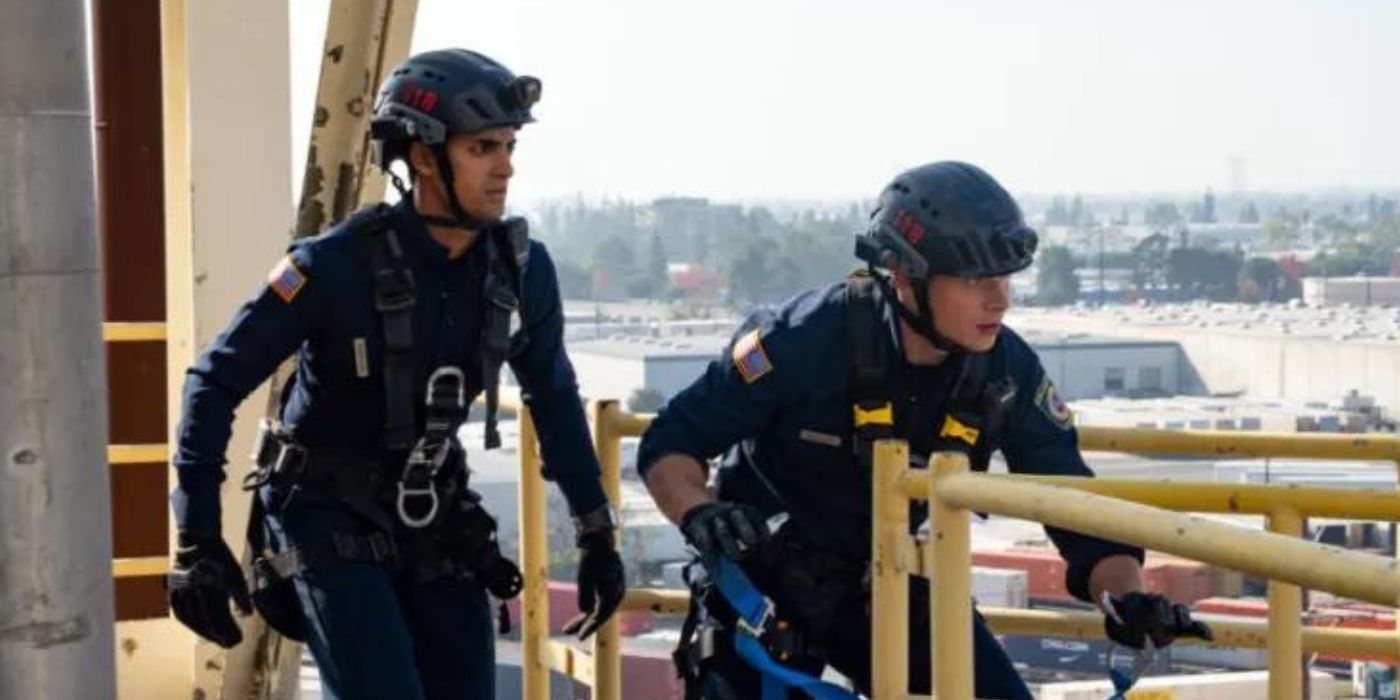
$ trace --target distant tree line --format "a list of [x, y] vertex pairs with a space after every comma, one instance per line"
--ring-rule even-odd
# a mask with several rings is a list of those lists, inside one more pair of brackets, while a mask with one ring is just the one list
[[[1144, 201], [1136, 214], [1125, 204], [1115, 213], [1097, 215], [1083, 196], [1054, 197], [1043, 211], [1044, 224], [1073, 227], [1093, 235], [1107, 225], [1122, 228], [1135, 218], [1155, 231], [1127, 251], [1108, 251], [1079, 258], [1069, 249], [1046, 245], [1038, 255], [1035, 303], [1058, 304], [1078, 301], [1082, 292], [1076, 269], [1100, 266], [1129, 272], [1131, 293], [1139, 298], [1280, 301], [1301, 295], [1301, 276], [1393, 275], [1400, 246], [1400, 208], [1395, 200], [1373, 194], [1363, 200], [1345, 201], [1227, 199], [1224, 205], [1209, 191], [1189, 202]], [[549, 244], [565, 297], [587, 299], [676, 298], [697, 292], [672, 286], [674, 264], [705, 272], [704, 301], [743, 307], [777, 302], [799, 291], [836, 281], [859, 264], [853, 255], [853, 236], [867, 225], [867, 204], [779, 209], [719, 204], [696, 198], [672, 198], [646, 203], [620, 201], [551, 203], [536, 211], [536, 235]], [[1218, 223], [1228, 217], [1239, 223], [1260, 226], [1258, 239], [1248, 244], [1251, 249], [1215, 247], [1206, 236], [1189, 236], [1194, 226]]]

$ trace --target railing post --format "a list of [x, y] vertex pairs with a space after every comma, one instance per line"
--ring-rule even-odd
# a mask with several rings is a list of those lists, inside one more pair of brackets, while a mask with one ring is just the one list
[[930, 540], [925, 549], [925, 568], [932, 585], [931, 641], [935, 696], [940, 700], [971, 700], [973, 696], [973, 660], [972, 651], [973, 629], [971, 590], [970, 516], [965, 510], [947, 506], [941, 501], [938, 484], [943, 477], [965, 474], [970, 469], [967, 456], [957, 453], [934, 453], [929, 470], [929, 500]]
[[[600, 462], [602, 482], [610, 504], [615, 514], [620, 505], [620, 485], [621, 459], [620, 438], [614, 428], [613, 421], [620, 409], [616, 400], [599, 400], [590, 404], [595, 449]], [[621, 668], [620, 635], [617, 617], [613, 616], [593, 636], [592, 649], [594, 667], [593, 700], [621, 700]], [[615, 536], [615, 544], [620, 545], [620, 530]]]
[[[1397, 646], [1397, 652], [1392, 654], [1394, 663], [1390, 664], [1392, 669], [1400, 674], [1400, 609], [1397, 610], [1394, 618], [1395, 624], [1394, 629]], [[1390, 525], [1392, 557], [1400, 559], [1400, 526], [1393, 522]], [[1397, 479], [1397, 489], [1400, 489], [1400, 459], [1395, 460]], [[1400, 599], [1394, 605], [1400, 608]]]
[[908, 645], [909, 633], [909, 563], [905, 559], [903, 542], [910, 537], [909, 501], [899, 486], [899, 477], [908, 467], [908, 444], [902, 441], [881, 439], [874, 446], [874, 476], [872, 492], [872, 642], [871, 659], [873, 694], [875, 700], [906, 697], [909, 691]]
[[548, 566], [546, 532], [546, 510], [545, 491], [534, 425], [528, 409], [518, 410], [520, 466], [520, 556], [525, 582], [521, 603], [522, 625], [522, 678], [523, 700], [548, 700], [550, 696], [550, 666], [546, 647], [549, 643], [548, 610]]
[[[1269, 700], [1301, 700], [1303, 684], [1302, 616], [1302, 596], [1300, 587], [1271, 580], [1268, 585]], [[1299, 513], [1291, 507], [1282, 506], [1275, 509], [1267, 518], [1269, 531], [1300, 538], [1303, 533], [1303, 521]]]

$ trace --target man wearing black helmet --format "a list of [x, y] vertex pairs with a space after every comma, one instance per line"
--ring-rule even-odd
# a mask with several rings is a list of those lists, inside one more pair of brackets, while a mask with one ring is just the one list
[[[1012, 472], [1091, 476], [1079, 452], [1071, 416], [1029, 345], [1001, 322], [1009, 306], [1009, 276], [1030, 265], [1037, 240], [1011, 196], [985, 172], [967, 163], [938, 162], [901, 173], [882, 193], [867, 232], [857, 239], [856, 252], [869, 268], [831, 287], [799, 294], [775, 312], [754, 315], [742, 325], [724, 356], [662, 410], [642, 439], [637, 465], [661, 510], [678, 525], [704, 566], [692, 568], [693, 605], [675, 658], [693, 698], [753, 698], [766, 684], [801, 689], [823, 698], [813, 680], [830, 664], [868, 693], [871, 685], [868, 571], [870, 557], [871, 447], [881, 437], [906, 439], [917, 462], [934, 451], [955, 450], [967, 453], [975, 470], [986, 470], [992, 451], [1001, 450]], [[1142, 590], [1141, 549], [1050, 527], [1047, 532], [1069, 564], [1066, 583], [1073, 596], [1105, 606], [1108, 636], [1129, 646], [1164, 645], [1181, 635], [1209, 636], [1183, 606]], [[979, 616], [974, 629], [977, 698], [1031, 698], [1029, 692]], [[912, 581], [911, 693], [929, 693], [928, 580]], [[712, 491], [707, 485], [707, 461], [725, 453]], [[775, 604], [774, 615], [748, 618], [767, 598]], [[734, 561], [750, 582], [736, 585]]]
[[323, 235], [297, 241], [269, 275], [266, 284], [188, 371], [174, 460], [178, 483], [171, 497], [180, 539], [168, 586], [172, 613], [200, 636], [230, 648], [243, 638], [229, 604], [249, 609], [250, 589], [220, 530], [219, 488], [234, 409], [289, 356], [296, 354], [296, 371], [278, 400], [277, 420], [266, 420], [245, 488], [257, 491], [247, 535], [254, 558], [251, 603], [283, 634], [309, 643], [329, 698], [461, 699], [494, 698], [494, 655], [488, 594], [503, 600], [519, 593], [522, 575], [497, 546], [494, 521], [470, 487], [466, 450], [456, 437], [476, 397], [484, 394], [485, 449], [501, 444], [496, 424], [498, 374], [509, 362], [539, 429], [547, 476], [560, 484], [578, 527], [580, 615], [567, 629], [585, 638], [612, 615], [624, 594], [623, 567], [614, 547], [612, 522], [572, 369], [563, 347], [563, 316], [554, 268], [545, 247], [529, 240], [523, 219], [503, 219], [517, 133], [540, 95], [540, 83], [469, 50], [443, 50], [416, 55], [395, 69], [378, 94], [370, 135], [382, 167], [405, 163], [411, 186], [390, 171], [401, 202], [366, 208]]

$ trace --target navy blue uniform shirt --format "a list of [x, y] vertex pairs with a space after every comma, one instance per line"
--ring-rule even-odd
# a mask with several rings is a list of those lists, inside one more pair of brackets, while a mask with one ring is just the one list
[[[704, 462], [727, 451], [717, 477], [720, 499], [750, 503], [769, 515], [787, 511], [809, 541], [859, 559], [870, 557], [871, 478], [853, 454], [852, 374], [854, 369], [847, 317], [845, 283], [797, 295], [775, 312], [758, 313], [745, 321], [727, 350], [696, 382], [670, 400], [644, 435], [638, 456], [638, 470], [643, 474], [662, 456], [678, 452]], [[1013, 473], [1092, 476], [1080, 453], [1071, 417], [1033, 351], [1020, 336], [1004, 326], [988, 359], [987, 382], [1010, 376], [1018, 390], [997, 444]], [[937, 367], [916, 367], [904, 362], [898, 347], [893, 308], [880, 301], [887, 332], [880, 334], [897, 379], [893, 381], [896, 434], [910, 443], [911, 456], [930, 454], [960, 363], [950, 360]], [[1088, 599], [1087, 579], [1095, 563], [1108, 555], [1127, 554], [1142, 559], [1143, 550], [1047, 526], [1047, 532], [1069, 564], [1067, 587], [1079, 598]]]
[[[371, 214], [366, 210], [324, 234], [296, 242], [259, 294], [239, 310], [232, 321], [188, 371], [173, 462], [178, 476], [172, 500], [179, 527], [216, 532], [220, 529], [219, 488], [235, 408], [291, 354], [298, 353], [294, 381], [284, 398], [280, 419], [308, 448], [378, 455], [385, 412], [381, 318], [374, 305], [369, 245], [351, 223]], [[547, 476], [560, 484], [573, 513], [590, 512], [607, 502], [574, 374], [563, 345], [563, 315], [555, 269], [544, 245], [533, 240], [522, 283], [521, 320], [529, 342], [509, 360], [537, 425]], [[402, 202], [391, 209], [390, 225], [397, 234], [417, 286], [412, 333], [416, 349], [415, 406], [421, 406], [427, 378], [440, 365], [455, 365], [467, 372], [472, 397], [480, 392], [480, 345], [486, 261], [480, 244], [454, 261], [429, 235], [420, 218]]]

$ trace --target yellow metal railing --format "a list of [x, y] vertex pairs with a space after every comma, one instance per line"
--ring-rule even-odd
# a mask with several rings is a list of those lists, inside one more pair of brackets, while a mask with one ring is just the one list
[[[928, 544], [914, 546], [923, 557], [923, 572], [938, 580], [933, 597], [935, 686], [939, 698], [971, 698], [969, 512], [980, 511], [1031, 520], [1091, 535], [1123, 541], [1292, 584], [1271, 588], [1271, 622], [1269, 633], [1271, 698], [1299, 698], [1302, 645], [1297, 584], [1392, 607], [1400, 601], [1400, 581], [1395, 560], [1298, 540], [1302, 522], [1298, 509], [1287, 503], [1276, 504], [1269, 518], [1277, 532], [1257, 532], [1084, 491], [1016, 477], [995, 477], [968, 473], [966, 459], [957, 455], [935, 455], [930, 469], [909, 470], [907, 447], [892, 440], [877, 447], [875, 503], [881, 505], [876, 555], [887, 560], [873, 565], [875, 601], [876, 656], [886, 671], [904, 662], [904, 652], [891, 653], [902, 636], [889, 627], [907, 624], [896, 612], [885, 613], [886, 607], [900, 606], [911, 568], [902, 568], [909, 549], [900, 543], [908, 539], [908, 521], [889, 523], [890, 501], [928, 500], [931, 529]], [[877, 687], [876, 697], [904, 696], [894, 691], [899, 673], [885, 673], [886, 688]], [[1191, 489], [1190, 484], [1158, 484], [1161, 489]], [[1389, 654], [1396, 653], [1393, 634]]]
[[[104, 342], [112, 343], [165, 341], [167, 337], [165, 322], [103, 322], [102, 335]], [[169, 447], [165, 444], [108, 444], [106, 451], [108, 464], [115, 465], [167, 462], [169, 458]], [[116, 558], [113, 562], [113, 577], [126, 578], [162, 575], [168, 572], [169, 562], [166, 556], [152, 557]]]
[[[1394, 606], [1400, 586], [1394, 560], [1347, 552], [1296, 540], [1307, 516], [1400, 521], [1400, 496], [1391, 491], [1300, 488], [1281, 486], [963, 474], [972, 481], [950, 481], [952, 493], [934, 500], [944, 511], [944, 549], [970, 573], [970, 562], [955, 539], [965, 532], [968, 509], [1007, 514], [1127, 541], [1140, 534], [1144, 545], [1270, 577], [1270, 615], [1268, 624], [1212, 621], [1216, 641], [1183, 640], [1179, 643], [1270, 649], [1271, 699], [1300, 697], [1303, 652], [1400, 657], [1400, 641], [1394, 632], [1305, 627], [1301, 623], [1301, 597], [1297, 583]], [[544, 493], [533, 429], [525, 412], [521, 412], [521, 547], [526, 579], [524, 641], [525, 699], [548, 698], [550, 668], [590, 686], [599, 700], [620, 699], [620, 656], [615, 625], [607, 625], [589, 653], [548, 639], [547, 619]], [[1079, 429], [1082, 449], [1150, 454], [1400, 460], [1400, 439], [1391, 436], [1311, 435], [1084, 427]], [[905, 470], [876, 479], [874, 512], [878, 523], [873, 544], [874, 648], [875, 659], [904, 659], [908, 641], [907, 611], [907, 575], [932, 575], [939, 551], [906, 538], [881, 537], [878, 532], [909, 532], [906, 503], [910, 497], [926, 498], [933, 488], [931, 472]], [[1051, 635], [1087, 639], [1104, 637], [1100, 614], [988, 608], [981, 610], [995, 632]], [[653, 417], [624, 412], [615, 401], [601, 401], [589, 408], [608, 495], [616, 507], [620, 474], [620, 439], [642, 434]], [[630, 589], [621, 609], [683, 615], [690, 599], [685, 590]], [[1265, 515], [1272, 533], [1259, 533], [1146, 507], [1185, 511]], [[899, 663], [887, 663], [875, 677], [875, 697], [907, 697], [908, 671]], [[1089, 499], [1110, 509], [1108, 517], [1069, 512], [1083, 505], [1069, 499]], [[939, 644], [955, 669], [970, 659], [970, 647], [959, 651], [956, 644]], [[1148, 517], [1152, 525], [1125, 533], [1122, 520]], [[982, 503], [984, 495], [1013, 493], [1014, 503]], [[1247, 538], [1237, 552], [1222, 552], [1226, 544], [1239, 544], [1236, 534]], [[961, 598], [970, 630], [969, 590]], [[885, 456], [897, 463], [907, 459], [907, 451]], [[1078, 503], [1067, 509], [1045, 504], [1053, 501]], [[1280, 551], [1288, 561], [1278, 568]], [[978, 502], [971, 507], [959, 498]]]

